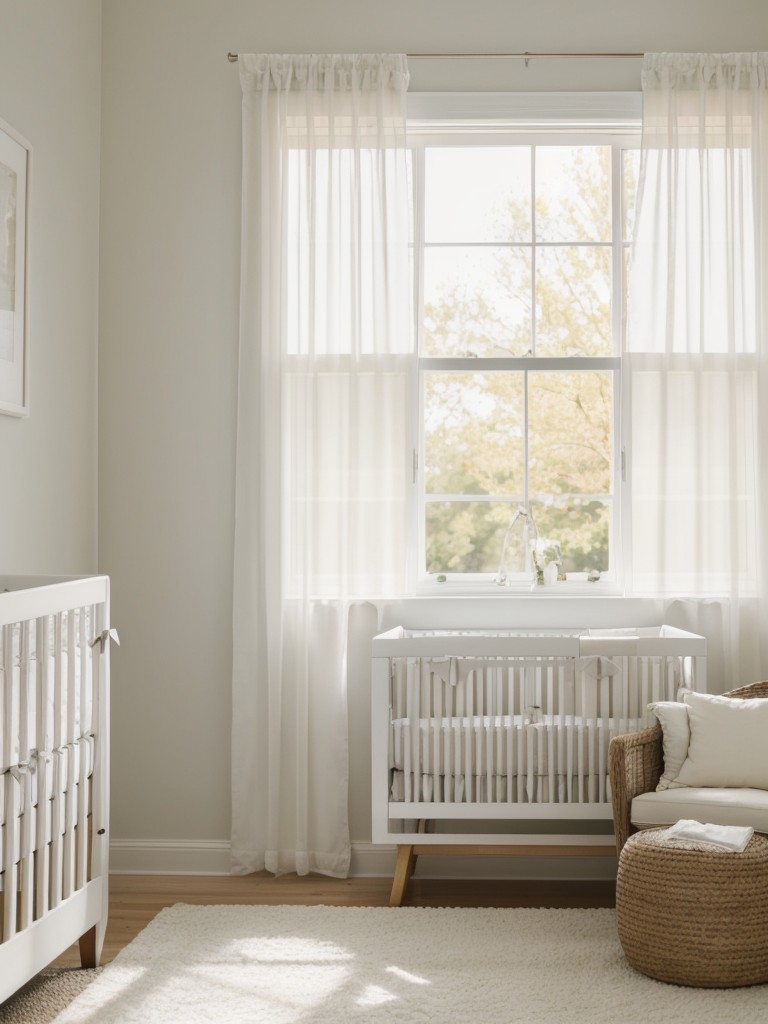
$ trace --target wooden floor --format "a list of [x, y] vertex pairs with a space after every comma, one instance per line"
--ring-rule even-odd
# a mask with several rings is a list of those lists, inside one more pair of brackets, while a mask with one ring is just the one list
[[[162, 908], [179, 903], [204, 905], [223, 904], [288, 904], [387, 907], [392, 883], [392, 878], [356, 878], [339, 880], [318, 876], [287, 875], [276, 878], [265, 872], [242, 877], [218, 876], [112, 875], [110, 879], [110, 912], [102, 962], [107, 963], [144, 928]], [[614, 907], [615, 884], [607, 881], [578, 882], [568, 881], [499, 881], [414, 878], [409, 885], [403, 906], [437, 907], [444, 906], [479, 907], [576, 907], [587, 908]], [[79, 966], [78, 948], [76, 944], [55, 962], [60, 966]]]

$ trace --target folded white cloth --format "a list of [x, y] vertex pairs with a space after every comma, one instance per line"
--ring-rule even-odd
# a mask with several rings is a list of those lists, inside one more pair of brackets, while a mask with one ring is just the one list
[[664, 839], [678, 839], [705, 843], [724, 851], [743, 852], [749, 843], [754, 833], [754, 829], [750, 826], [726, 826], [700, 822], [690, 819], [681, 819], [666, 830]]

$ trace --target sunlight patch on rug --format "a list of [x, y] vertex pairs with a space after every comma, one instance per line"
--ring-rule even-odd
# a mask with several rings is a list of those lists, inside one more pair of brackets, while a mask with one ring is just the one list
[[768, 986], [733, 990], [697, 990], [661, 984], [638, 974], [627, 965], [618, 942], [613, 910], [359, 908], [278, 906], [177, 906], [163, 911], [56, 1020], [56, 1024], [192, 1024], [217, 1021], [232, 1024], [339, 1024], [376, 1021], [385, 1024], [581, 1024], [645, 1024], [652, 1018], [681, 1024], [765, 1024]]

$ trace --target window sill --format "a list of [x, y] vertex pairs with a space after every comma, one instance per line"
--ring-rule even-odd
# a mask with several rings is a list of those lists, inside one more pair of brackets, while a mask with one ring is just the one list
[[543, 598], [624, 597], [624, 592], [614, 581], [602, 580], [593, 582], [583, 581], [565, 581], [547, 585], [532, 585], [528, 583], [519, 583], [503, 586], [495, 584], [487, 579], [464, 580], [447, 578], [443, 583], [432, 579], [419, 581], [415, 588], [415, 597], [465, 597], [476, 596], [486, 598]]

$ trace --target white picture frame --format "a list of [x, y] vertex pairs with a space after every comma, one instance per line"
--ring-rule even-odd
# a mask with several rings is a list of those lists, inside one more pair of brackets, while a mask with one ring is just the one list
[[31, 151], [30, 144], [9, 125], [0, 119], [0, 413], [25, 417], [29, 411], [29, 289], [28, 275], [29, 261], [28, 224]]

